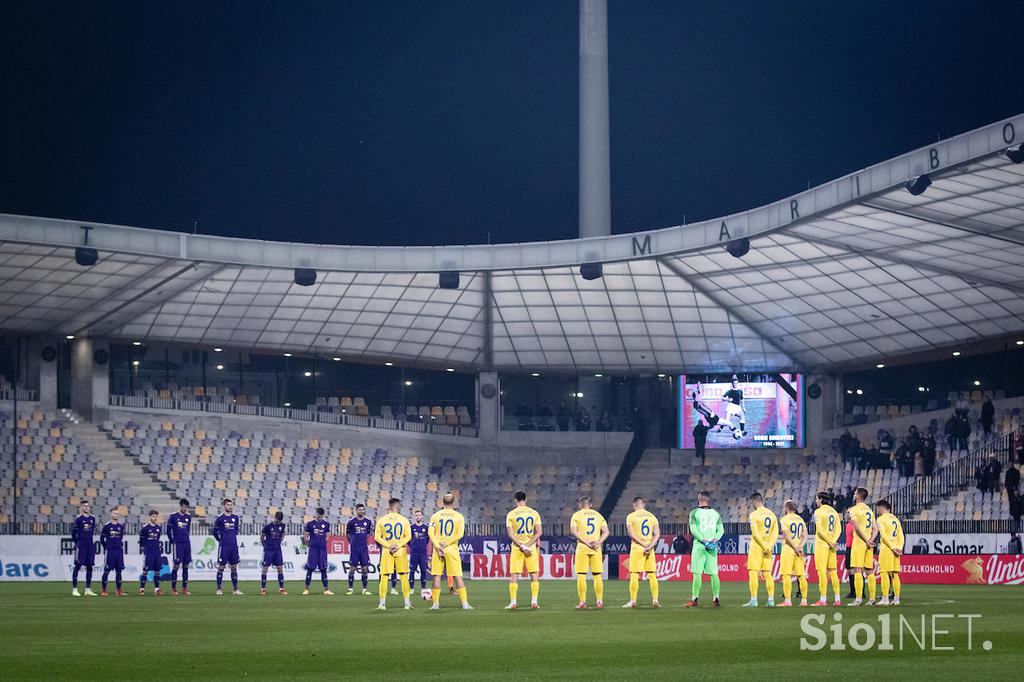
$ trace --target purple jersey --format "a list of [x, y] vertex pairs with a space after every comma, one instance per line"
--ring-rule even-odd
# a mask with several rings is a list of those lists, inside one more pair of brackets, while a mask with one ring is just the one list
[[269, 550], [280, 550], [285, 532], [285, 524], [276, 522], [266, 523], [261, 532], [261, 537], [263, 546], [265, 552]]
[[94, 534], [96, 522], [95, 518], [91, 515], [79, 515], [74, 522], [74, 526], [72, 530], [72, 539], [78, 547], [94, 547]]
[[184, 545], [190, 543], [190, 527], [192, 518], [190, 514], [176, 512], [169, 517], [167, 524], [167, 536], [171, 543]]
[[141, 527], [139, 541], [141, 550], [147, 557], [158, 556], [162, 553], [161, 536], [162, 538], [162, 527], [158, 524], [147, 523]]
[[105, 552], [109, 556], [119, 555], [123, 556], [125, 526], [120, 523], [109, 522], [102, 527], [100, 540]]
[[309, 539], [308, 546], [312, 548], [325, 549], [327, 545], [326, 541], [331, 529], [331, 523], [323, 519], [309, 521], [304, 528], [304, 532], [309, 535]]
[[347, 524], [346, 531], [350, 546], [350, 551], [364, 551], [368, 550], [368, 538], [372, 531], [373, 524], [368, 518], [364, 518], [353, 517]]
[[237, 548], [237, 538], [239, 523], [239, 516], [232, 514], [221, 514], [215, 521], [213, 532], [213, 536], [219, 543], [223, 547]]
[[422, 524], [413, 523], [410, 528], [411, 532], [411, 539], [409, 543], [409, 550], [410, 554], [426, 554], [429, 541], [428, 528], [426, 524]]

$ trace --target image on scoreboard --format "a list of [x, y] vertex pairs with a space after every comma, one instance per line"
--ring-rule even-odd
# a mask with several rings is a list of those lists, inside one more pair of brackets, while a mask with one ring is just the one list
[[803, 378], [801, 374], [715, 374], [711, 375], [680, 375], [678, 383], [679, 433], [679, 448], [694, 449], [694, 428], [700, 422], [709, 428], [705, 444], [708, 449], [804, 448]]

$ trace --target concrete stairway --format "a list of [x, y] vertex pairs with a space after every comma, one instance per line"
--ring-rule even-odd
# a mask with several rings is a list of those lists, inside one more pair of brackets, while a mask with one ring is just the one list
[[[68, 410], [62, 410], [62, 418], [74, 424], [74, 439], [90, 450], [107, 466], [111, 476], [126, 486], [134, 500], [130, 514], [131, 518], [144, 516], [149, 509], [160, 511], [162, 521], [178, 509], [177, 499], [173, 491], [165, 487], [133, 460], [128, 452], [112, 440], [107, 433]], [[106, 510], [94, 510], [100, 514]]]
[[608, 520], [609, 524], [624, 524], [625, 518], [632, 510], [632, 501], [635, 496], [639, 495], [648, 499], [655, 493], [667, 474], [670, 462], [668, 449], [647, 449], [633, 471], [612, 515]]

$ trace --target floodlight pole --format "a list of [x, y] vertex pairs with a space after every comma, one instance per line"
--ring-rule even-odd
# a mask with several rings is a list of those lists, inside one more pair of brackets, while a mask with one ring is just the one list
[[18, 455], [18, 381], [20, 369], [19, 357], [20, 345], [20, 337], [15, 336], [13, 348], [14, 352], [13, 372], [14, 376], [12, 382], [13, 396], [12, 449], [13, 472], [12, 481], [12, 534], [18, 534]]
[[607, 0], [580, 0], [579, 9], [579, 234], [581, 238], [607, 236], [611, 234], [610, 209], [609, 93], [608, 85]]

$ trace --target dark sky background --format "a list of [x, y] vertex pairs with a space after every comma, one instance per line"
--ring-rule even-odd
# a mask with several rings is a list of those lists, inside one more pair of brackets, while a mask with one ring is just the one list
[[[5, 9], [0, 38], [0, 211], [191, 231], [194, 220], [202, 233], [291, 241], [372, 244], [450, 244], [571, 238], [577, 235], [578, 6], [576, 2], [183, 2], [21, 3]], [[613, 230], [617, 233], [670, 226], [758, 206], [914, 148], [1024, 111], [1021, 65], [1024, 2], [612, 2], [609, 9]]]

